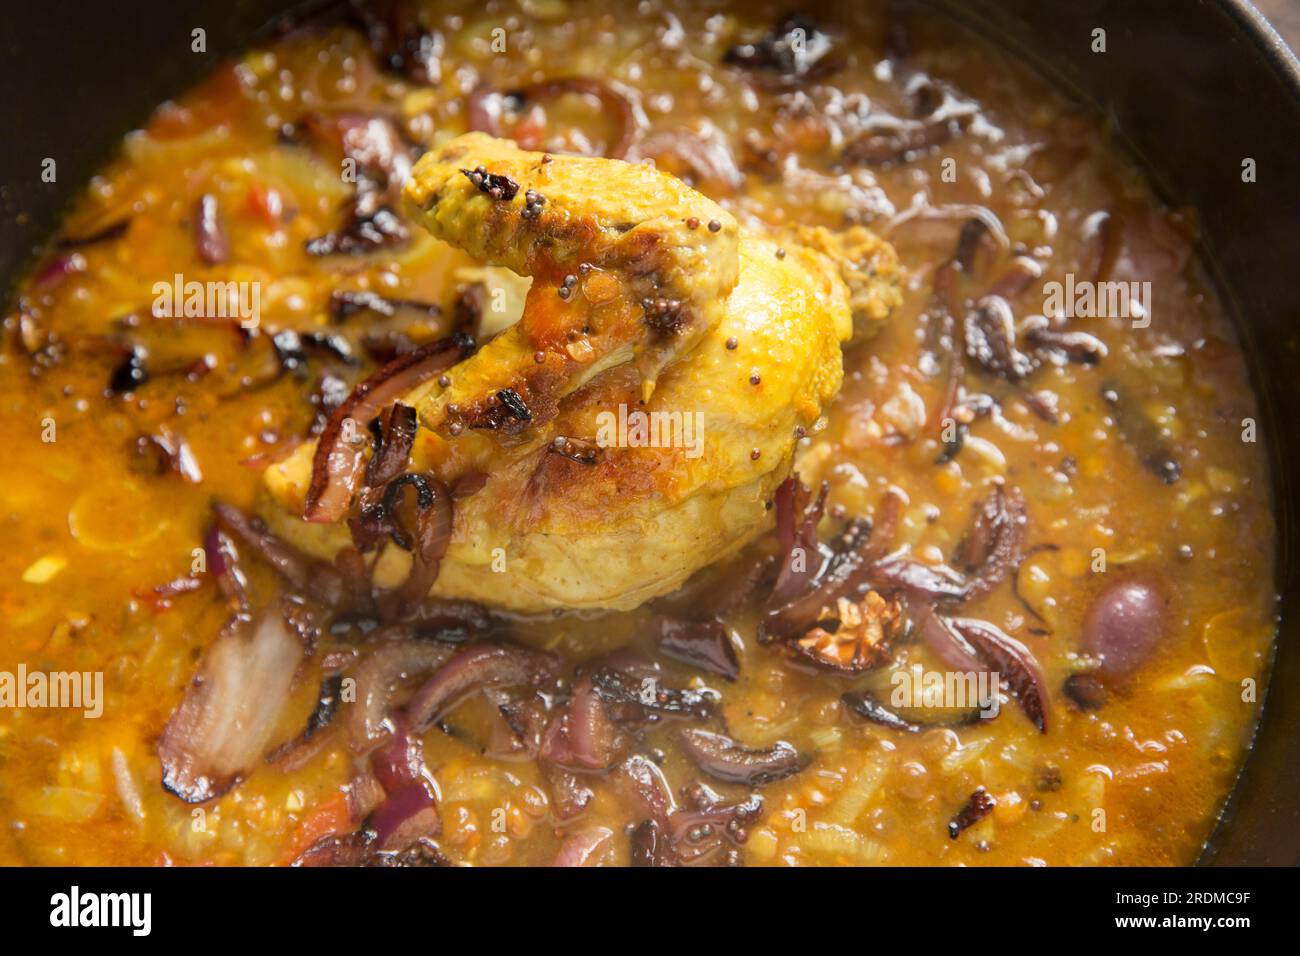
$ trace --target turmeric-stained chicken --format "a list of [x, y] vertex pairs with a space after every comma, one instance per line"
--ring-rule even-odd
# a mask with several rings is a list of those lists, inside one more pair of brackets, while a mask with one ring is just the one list
[[335, 412], [318, 440], [267, 472], [268, 495], [261, 511], [274, 532], [308, 552], [352, 569], [367, 568], [383, 599], [402, 607], [429, 596], [474, 600], [524, 613], [563, 608], [630, 608], [675, 589], [694, 572], [738, 550], [771, 525], [772, 492], [789, 473], [798, 440], [813, 427], [842, 382], [841, 345], [853, 335], [868, 335], [898, 300], [897, 264], [891, 247], [858, 226], [841, 235], [813, 228], [772, 235], [745, 228], [716, 203], [648, 164], [530, 152], [474, 132], [452, 140], [421, 157], [403, 191], [409, 214], [435, 236], [483, 262], [532, 279], [518, 320], [483, 343], [465, 332], [409, 352], [370, 377]]

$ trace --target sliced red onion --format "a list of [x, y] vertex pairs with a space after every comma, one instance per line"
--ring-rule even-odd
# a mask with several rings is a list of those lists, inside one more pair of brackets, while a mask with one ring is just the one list
[[1047, 732], [1049, 699], [1041, 668], [1031, 651], [1021, 642], [1007, 635], [988, 622], [956, 620], [953, 624], [984, 658], [997, 668], [1029, 718], [1042, 734]]
[[467, 120], [470, 131], [486, 132], [495, 137], [502, 137], [504, 134], [501, 122], [505, 97], [486, 83], [481, 83], [470, 92], [466, 104]]
[[297, 867], [374, 867], [394, 868], [446, 866], [451, 864], [431, 839], [420, 837], [400, 851], [387, 850], [380, 847], [374, 829], [364, 829], [350, 834], [330, 834], [320, 839], [290, 865]]
[[381, 206], [368, 215], [361, 215], [362, 202], [360, 194], [348, 215], [343, 228], [308, 240], [304, 247], [306, 254], [316, 257], [344, 255], [364, 255], [384, 247], [402, 244], [409, 239], [409, 231], [403, 222], [388, 205]]
[[909, 119], [877, 114], [872, 117], [866, 133], [846, 146], [843, 155], [845, 162], [872, 166], [887, 165], [906, 161], [913, 155], [942, 144], [965, 130], [978, 112], [976, 104], [960, 101], [948, 91], [943, 91], [942, 97], [935, 103], [933, 110], [922, 118]]
[[341, 575], [331, 566], [304, 555], [268, 531], [259, 520], [250, 518], [238, 509], [224, 502], [214, 501], [212, 507], [221, 526], [233, 533], [252, 548], [291, 584], [317, 598], [327, 605], [336, 606], [341, 602], [346, 589]]
[[87, 265], [85, 257], [79, 253], [63, 253], [51, 257], [40, 266], [35, 272], [32, 279], [32, 287], [39, 288], [55, 285], [69, 276], [85, 271]]
[[691, 621], [665, 616], [659, 618], [658, 648], [665, 656], [710, 673], [716, 674], [729, 681], [734, 681], [739, 673], [738, 657], [724, 626], [719, 620]]
[[581, 867], [601, 865], [612, 848], [613, 831], [606, 827], [593, 827], [567, 836], [562, 844], [553, 864], [557, 867]]
[[890, 729], [911, 733], [920, 732], [923, 728], [918, 724], [911, 722], [887, 707], [868, 691], [845, 692], [840, 699], [851, 712], [864, 719]]
[[354, 772], [347, 789], [347, 796], [349, 815], [352, 821], [362, 823], [384, 800], [386, 793], [376, 776], [368, 758], [357, 762]]
[[331, 319], [334, 323], [340, 323], [361, 312], [368, 312], [388, 318], [396, 317], [403, 312], [409, 313], [413, 321], [422, 324], [432, 325], [444, 314], [438, 304], [416, 300], [390, 298], [368, 290], [337, 290], [331, 293], [329, 308]]
[[1023, 256], [1018, 256], [1012, 260], [1007, 270], [985, 290], [984, 297], [994, 297], [1010, 302], [1017, 297], [1042, 275], [1042, 267], [1033, 259]]
[[443, 665], [418, 691], [408, 708], [412, 725], [418, 731], [426, 729], [470, 693], [489, 687], [528, 685], [541, 689], [554, 685], [558, 672], [558, 660], [554, 655], [515, 645], [496, 643], [482, 643], [465, 648]]
[[421, 782], [408, 785], [389, 793], [385, 799], [372, 813], [366, 823], [374, 830], [379, 847], [388, 850], [401, 850], [421, 837], [435, 835], [441, 826], [435, 799], [427, 784]]
[[247, 591], [248, 583], [246, 574], [240, 566], [238, 551], [228, 535], [221, 530], [215, 521], [210, 526], [204, 537], [204, 551], [208, 569], [216, 581], [222, 593], [226, 598], [238, 601], [240, 605], [246, 607], [248, 603]]
[[1008, 302], [1000, 296], [985, 294], [966, 316], [963, 324], [966, 355], [987, 373], [1011, 382], [1020, 383], [1036, 369], [1035, 360], [1017, 349], [1015, 317]]
[[152, 448], [165, 462], [164, 468], [168, 468], [192, 484], [202, 483], [203, 478], [202, 471], [187, 441], [179, 434], [163, 425], [156, 434], [140, 435], [136, 446], [142, 453]]
[[661, 769], [655, 764], [643, 756], [633, 755], [625, 760], [618, 768], [616, 781], [638, 807], [639, 815], [653, 819], [665, 824], [676, 808], [670, 787]]
[[206, 652], [194, 679], [163, 732], [157, 748], [163, 768], [163, 787], [189, 803], [206, 802], [227, 792], [260, 763], [289, 694], [296, 671], [303, 658], [303, 646], [287, 625], [279, 607], [265, 610], [255, 621], [237, 617]]
[[434, 784], [425, 764], [421, 737], [411, 732], [403, 714], [397, 713], [391, 718], [389, 735], [381, 747], [360, 763], [349, 790], [349, 808], [352, 820], [365, 822], [354, 834], [326, 836], [299, 858], [295, 865], [342, 865], [417, 866], [442, 865], [447, 862], [430, 839], [440, 831]]
[[1101, 393], [1121, 438], [1132, 447], [1146, 469], [1167, 484], [1174, 484], [1181, 476], [1181, 465], [1172, 448], [1165, 440], [1161, 429], [1146, 416], [1132, 393], [1111, 382], [1103, 383]]
[[1046, 318], [1040, 316], [1027, 319], [1024, 330], [1025, 341], [1036, 354], [1055, 359], [1059, 364], [1064, 361], [1085, 365], [1096, 365], [1108, 356], [1108, 349], [1104, 342], [1089, 333], [1075, 330], [1054, 328]]
[[797, 13], [790, 13], [782, 16], [766, 34], [756, 42], [735, 44], [726, 50], [723, 57], [724, 62], [751, 70], [770, 71], [780, 77], [782, 82], [792, 84], [821, 77], [834, 69], [838, 61], [830, 56], [833, 46], [830, 36], [808, 17]]
[[708, 136], [686, 129], [676, 129], [651, 134], [637, 143], [628, 158], [632, 162], [642, 157], [656, 159], [661, 167], [665, 157], [672, 157], [685, 167], [692, 185], [711, 195], [733, 192], [743, 184], [744, 177], [724, 139], [716, 135]]
[[791, 638], [806, 632], [817, 620], [825, 608], [834, 607], [839, 598], [857, 594], [868, 582], [873, 571], [893, 540], [903, 501], [901, 496], [891, 491], [883, 499], [871, 524], [855, 522], [842, 535], [823, 574], [815, 581], [812, 589], [787, 604], [771, 608], [762, 620], [762, 637]]
[[399, 640], [381, 646], [366, 657], [356, 671], [357, 700], [349, 715], [349, 742], [354, 752], [365, 753], [382, 739], [387, 730], [385, 723], [392, 708], [393, 696], [399, 681], [438, 670], [453, 654], [456, 648], [445, 643], [420, 640]]
[[327, 834], [302, 853], [291, 865], [295, 867], [313, 868], [324, 867], [354, 867], [363, 865], [373, 856], [375, 839], [373, 831], [360, 831], [355, 833], [341, 834]]
[[[1017, 698], [1026, 714], [1043, 734], [1047, 729], [1048, 696], [1041, 668], [1031, 651], [1022, 643], [988, 622], [966, 618], [953, 618], [942, 625], [950, 635], [954, 632], [965, 647], [971, 648], [981, 661], [973, 667], [963, 665], [960, 669], [966, 671], [996, 671]], [[923, 631], [928, 643], [931, 635]]]
[[773, 782], [800, 772], [811, 761], [787, 741], [778, 741], [767, 748], [749, 748], [722, 734], [693, 728], [681, 730], [679, 738], [687, 755], [706, 773], [722, 781], [757, 786]]
[[283, 329], [270, 336], [270, 345], [282, 372], [291, 372], [306, 368], [314, 354], [339, 361], [345, 365], [354, 366], [359, 363], [350, 340], [344, 335], [325, 332], [301, 332], [291, 329]]
[[1027, 520], [1024, 499], [1018, 488], [1005, 489], [996, 485], [979, 507], [972, 537], [978, 539], [973, 546], [964, 549], [964, 556], [971, 575], [963, 600], [968, 601], [977, 600], [990, 592], [1012, 573], [1019, 558]]
[[438, 845], [431, 839], [421, 837], [401, 851], [393, 853], [387, 852], [379, 852], [372, 861], [366, 861], [365, 865], [389, 868], [421, 868], [450, 866], [451, 864]]
[[364, 254], [378, 248], [403, 242], [410, 238], [406, 226], [393, 210], [397, 203], [402, 183], [408, 178], [411, 166], [411, 151], [395, 121], [385, 116], [349, 112], [331, 113], [310, 113], [303, 119], [303, 128], [318, 141], [323, 140], [341, 147], [344, 156], [356, 164], [356, 188], [347, 213], [347, 221], [342, 229], [309, 240], [305, 247], [308, 254], [315, 256]]
[[1090, 270], [1086, 265], [1081, 271], [1085, 274], [1091, 274], [1091, 278], [1094, 283], [1101, 283], [1108, 279], [1122, 247], [1123, 221], [1108, 211], [1103, 210], [1091, 214], [1083, 221], [1083, 238], [1091, 244], [1092, 250], [1088, 258], [1093, 264]]
[[483, 489], [487, 484], [489, 476], [486, 472], [475, 470], [468, 472], [458, 479], [452, 489], [453, 500], [459, 500], [470, 497]]
[[975, 258], [982, 241], [989, 233], [988, 225], [981, 219], [973, 216], [962, 223], [953, 257], [952, 262], [959, 266], [963, 274], [970, 274], [975, 265]]
[[538, 765], [549, 783], [551, 794], [551, 805], [556, 817], [562, 821], [569, 821], [581, 815], [595, 796], [593, 791], [582, 782], [578, 775], [558, 765], [542, 759]]
[[332, 414], [320, 437], [313, 461], [312, 475], [305, 502], [304, 519], [313, 522], [335, 522], [341, 520], [350, 505], [362, 469], [363, 455], [361, 442], [348, 442], [344, 423], [351, 419], [358, 434], [386, 407], [414, 388], [458, 362], [472, 350], [472, 341], [462, 336], [453, 336], [420, 347], [395, 359], [364, 380]]
[[699, 865], [708, 861], [719, 851], [726, 848], [726, 841], [741, 845], [748, 840], [748, 827], [760, 819], [763, 808], [763, 798], [757, 794], [750, 794], [743, 800], [732, 804], [723, 801], [705, 787], [699, 787], [707, 793], [708, 799], [674, 814], [670, 820], [669, 835], [679, 865]]
[[698, 781], [683, 789], [683, 807], [673, 808], [667, 786], [655, 765], [641, 758], [632, 758], [619, 770], [644, 794], [635, 798], [646, 818], [633, 829], [630, 838], [630, 863], [634, 866], [701, 866], [736, 863], [740, 860], [734, 848], [748, 839], [748, 827], [760, 818], [764, 800], [757, 794], [750, 794], [739, 802], [729, 803], [706, 785]]
[[623, 736], [612, 721], [606, 703], [597, 692], [589, 674], [579, 679], [568, 702], [547, 728], [542, 743], [542, 756], [550, 763], [563, 768], [580, 771], [597, 771], [609, 769], [616, 761], [623, 744]]
[[[442, 482], [429, 481], [430, 501], [426, 507], [421, 500], [417, 516], [412, 551], [412, 566], [407, 578], [398, 591], [397, 597], [403, 607], [413, 605], [428, 595], [439, 574], [442, 559], [448, 549], [453, 529], [452, 503], [450, 494]], [[386, 497], [386, 505], [396, 519], [396, 510]], [[388, 485], [391, 490], [395, 482]]]
[[965, 599], [969, 581], [957, 571], [943, 565], [931, 566], [907, 555], [903, 554], [889, 557], [876, 564], [870, 571], [870, 581], [879, 588], [901, 588], [910, 595], [937, 602], [959, 602]]
[[136, 596], [149, 601], [155, 610], [160, 611], [165, 610], [171, 607], [173, 598], [199, 590], [202, 586], [203, 580], [198, 577], [183, 576], [161, 584], [148, 588], [133, 589], [132, 593]]
[[964, 569], [968, 571], [976, 569], [986, 562], [994, 549], [1000, 528], [1007, 518], [1001, 488], [995, 486], [994, 490], [977, 505], [975, 519], [971, 528], [967, 533], [958, 548], [959, 560]]
[[774, 496], [777, 534], [780, 551], [778, 562], [778, 576], [768, 603], [772, 605], [785, 604], [810, 588], [824, 565], [824, 557], [819, 546], [817, 528], [824, 509], [830, 483], [823, 481], [816, 502], [811, 501], [811, 491], [800, 482], [797, 474], [785, 480], [777, 489]]
[[[436, 577], [437, 566], [450, 540], [452, 521], [450, 493], [434, 476], [408, 472], [401, 474], [379, 487], [365, 485], [348, 520], [354, 547], [361, 553], [373, 551], [383, 539], [390, 537], [397, 546], [412, 553], [419, 567], [413, 567], [408, 577], [416, 574], [423, 579], [423, 588], [416, 584], [400, 589], [404, 594], [409, 589], [412, 602], [424, 598]], [[414, 488], [414, 517], [403, 507], [407, 488]]]
[[199, 199], [196, 210], [194, 224], [195, 240], [199, 257], [208, 265], [218, 265], [226, 262], [229, 257], [229, 242], [220, 215], [217, 198], [209, 193], [204, 193]]
[[303, 766], [322, 749], [326, 735], [320, 732], [329, 727], [337, 713], [341, 697], [343, 674], [333, 674], [323, 679], [319, 689], [317, 702], [302, 732], [295, 738], [279, 746], [266, 758], [268, 763], [277, 764], [284, 772], [291, 772]]
[[1024, 500], [1018, 489], [1005, 490], [997, 485], [977, 508], [976, 520], [962, 547], [962, 559], [969, 572], [965, 574], [943, 565], [927, 565], [905, 554], [891, 556], [876, 563], [870, 570], [869, 577], [876, 586], [895, 587], [923, 600], [945, 603], [964, 603], [979, 599], [989, 593], [1013, 572], [1019, 559], [1026, 521]]
[[415, 409], [396, 401], [378, 416], [380, 427], [378, 445], [366, 467], [365, 483], [369, 487], [379, 487], [387, 484], [404, 472], [413, 446], [417, 428], [417, 417]]
[[422, 741], [403, 714], [393, 715], [390, 722], [391, 732], [386, 742], [370, 756], [369, 765], [386, 796], [366, 819], [367, 827], [375, 832], [378, 845], [383, 850], [401, 850], [422, 837], [437, 835], [440, 825], [433, 788], [425, 765]]
[[881, 166], [906, 161], [909, 156], [945, 143], [955, 135], [961, 124], [951, 119], [929, 120], [914, 120], [898, 119], [889, 128], [871, 132], [846, 146], [843, 157], [847, 163], [871, 166]]
[[610, 717], [616, 722], [623, 723], [644, 721], [651, 715], [662, 717], [708, 719], [716, 709], [717, 693], [707, 689], [676, 688], [665, 685], [660, 667], [652, 662], [619, 662], [611, 658], [607, 663], [593, 669], [591, 677], [596, 692], [606, 703]]
[[381, 787], [390, 794], [424, 778], [425, 768], [422, 739], [418, 733], [414, 732], [405, 714], [400, 712], [392, 715], [389, 721], [390, 732], [383, 744], [370, 755], [369, 759], [372, 770]]
[[496, 759], [507, 760], [535, 760], [540, 750], [541, 738], [546, 726], [546, 716], [545, 707], [540, 696], [533, 692], [519, 699], [499, 688], [487, 688], [484, 693], [496, 709], [500, 719], [494, 721], [491, 733], [484, 747], [484, 753]]
[[[734, 848], [749, 839], [749, 826], [763, 815], [763, 798], [754, 792], [737, 803], [729, 803], [698, 780], [683, 789], [681, 809], [666, 809], [640, 800], [641, 808], [648, 816], [632, 833], [632, 866], [704, 866], [736, 864], [740, 860]], [[646, 766], [658, 773], [658, 768], [646, 760]], [[658, 786], [667, 793], [667, 782]]]
[[372, 51], [382, 67], [403, 76], [417, 84], [437, 86], [441, 77], [441, 59], [444, 43], [441, 33], [426, 31], [420, 23], [419, 6], [409, 0], [384, 0], [380, 2], [358, 2], [354, 1], [350, 6], [351, 13], [360, 21]]
[[[931, 223], [958, 220], [963, 221], [973, 217], [981, 220], [987, 227], [989, 236], [1004, 250], [1011, 247], [1011, 241], [1002, 222], [992, 209], [977, 204], [959, 203], [933, 205], [926, 201], [913, 201], [909, 207], [893, 216], [879, 230], [882, 236], [889, 238], [895, 230], [910, 225], [921, 226], [920, 231], [925, 238], [936, 229]], [[949, 231], [946, 226], [938, 226], [945, 237]], [[952, 271], [940, 266], [940, 273]], [[949, 300], [949, 305], [956, 305], [956, 300]], [[941, 278], [940, 274], [936, 274], [936, 284]], [[949, 281], [954, 277], [950, 275], [943, 282]]]
[[986, 668], [974, 649], [945, 622], [928, 604], [921, 601], [909, 602], [909, 612], [923, 641], [940, 659], [943, 663], [955, 671], [963, 673], [982, 673]]
[[[930, 411], [926, 424], [928, 431], [942, 437], [945, 424], [954, 418], [954, 413], [964, 392], [965, 368], [963, 356], [956, 346], [955, 337], [956, 322], [949, 308], [934, 296], [928, 309], [924, 349], [919, 363], [927, 377], [940, 378], [939, 399]], [[965, 436], [960, 422], [955, 441], [945, 441], [945, 450], [938, 460], [941, 465], [956, 455]]]

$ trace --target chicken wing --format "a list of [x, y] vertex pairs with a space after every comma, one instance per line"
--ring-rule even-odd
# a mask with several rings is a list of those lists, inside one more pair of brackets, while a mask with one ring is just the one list
[[[605, 368], [632, 360], [642, 375], [644, 398], [650, 398], [659, 373], [717, 325], [737, 279], [739, 226], [721, 207], [671, 176], [649, 166], [581, 157], [556, 157], [522, 151], [509, 142], [473, 132], [421, 157], [403, 194], [408, 212], [434, 235], [484, 261], [534, 278], [521, 322], [485, 346], [473, 364], [455, 377], [455, 384], [420, 407], [423, 424], [446, 435], [454, 425], [500, 431], [507, 441], [553, 417], [561, 399]], [[508, 387], [530, 411], [527, 419], [502, 406], [497, 394]]]

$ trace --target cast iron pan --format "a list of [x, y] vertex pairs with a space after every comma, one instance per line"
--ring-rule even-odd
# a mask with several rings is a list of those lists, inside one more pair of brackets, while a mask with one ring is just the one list
[[[1070, 0], [930, 0], [1036, 64], [1060, 85], [1105, 110], [1164, 196], [1199, 213], [1208, 259], [1236, 317], [1262, 404], [1264, 440], [1272, 458], [1279, 538], [1278, 589], [1282, 602], [1281, 637], [1254, 750], [1203, 858], [1208, 863], [1295, 865], [1300, 856], [1300, 579], [1292, 553], [1300, 529], [1293, 494], [1300, 475], [1300, 443], [1285, 440], [1289, 424], [1300, 419], [1300, 308], [1295, 303], [1297, 233], [1300, 219], [1300, 64], [1246, 0]], [[53, 233], [63, 209], [115, 150], [124, 132], [143, 123], [158, 102], [187, 88], [218, 60], [249, 45], [295, 4], [288, 0], [134, 0], [116, 5], [51, 2], [13, 5], [0, 44], [5, 65], [0, 120], [6, 141], [0, 159], [0, 301], [6, 300], [40, 245]], [[57, 183], [41, 183], [41, 163], [46, 156], [57, 160]], [[1257, 182], [1242, 183], [1241, 162], [1249, 156], [1257, 163]], [[191, 52], [191, 30], [206, 30], [206, 53]], [[1106, 29], [1107, 53], [1091, 51], [1092, 31]]]

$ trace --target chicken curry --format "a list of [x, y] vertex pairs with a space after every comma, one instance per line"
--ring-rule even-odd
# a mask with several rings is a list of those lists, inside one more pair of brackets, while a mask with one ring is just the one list
[[0, 556], [0, 864], [562, 865], [1189, 864], [1206, 840], [1248, 748], [1274, 632], [1274, 519], [1255, 401], [1226, 310], [1197, 254], [1195, 210], [1162, 203], [1101, 121], [986, 40], [908, 4], [736, 6], [649, 0], [624, 8], [588, 0], [347, 4], [292, 23], [157, 111], [93, 181], [9, 308], [0, 371], [6, 549]]

